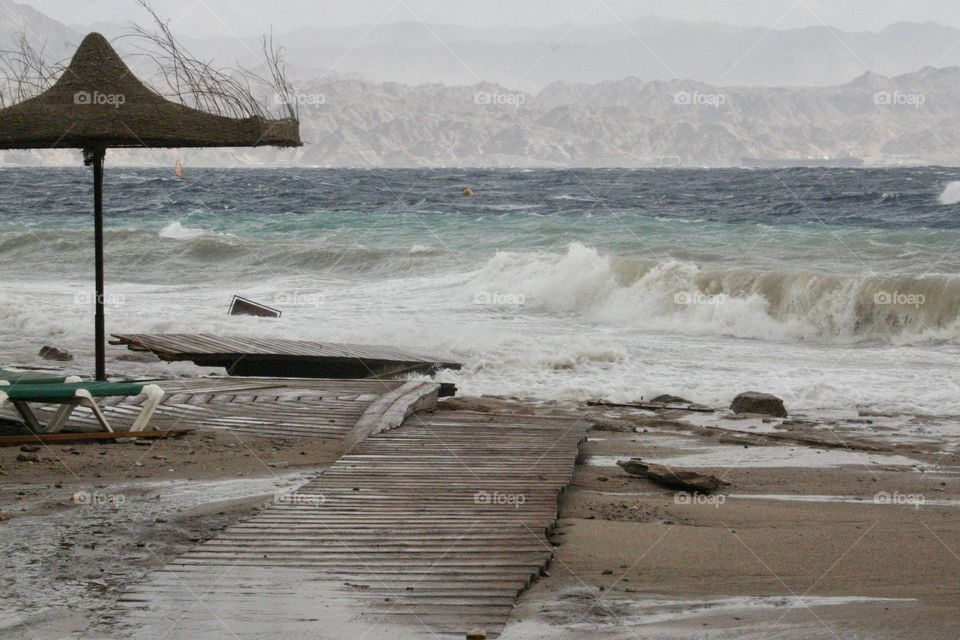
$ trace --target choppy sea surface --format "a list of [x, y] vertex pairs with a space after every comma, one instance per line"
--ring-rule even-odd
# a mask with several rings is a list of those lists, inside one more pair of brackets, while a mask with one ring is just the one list
[[[464, 371], [442, 375], [466, 392], [572, 399], [633, 400], [665, 392], [724, 405], [738, 392], [753, 388], [779, 394], [796, 410], [853, 409], [960, 416], [960, 171], [941, 168], [736, 170], [475, 170], [191, 169], [180, 179], [167, 170], [108, 167], [106, 177], [107, 332], [206, 332], [394, 345], [461, 359]], [[92, 356], [92, 180], [85, 169], [0, 168], [0, 363], [36, 363], [39, 347], [50, 343], [76, 352], [76, 368], [89, 369]], [[225, 313], [233, 293], [282, 309], [281, 319], [230, 317]], [[144, 365], [112, 361], [111, 372], [136, 372]], [[111, 359], [125, 351], [112, 347]]]

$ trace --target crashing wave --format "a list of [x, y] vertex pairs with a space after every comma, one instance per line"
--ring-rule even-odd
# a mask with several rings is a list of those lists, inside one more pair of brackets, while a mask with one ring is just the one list
[[925, 277], [897, 276], [842, 276], [803, 272], [764, 271], [745, 269], [708, 270], [690, 262], [673, 259], [654, 261], [607, 257], [579, 243], [572, 243], [565, 254], [499, 252], [475, 276], [471, 286], [481, 291], [494, 291], [523, 300], [525, 308], [576, 314], [594, 322], [630, 325], [646, 330], [769, 340], [814, 340], [846, 343], [878, 339], [896, 343], [933, 340], [960, 341], [960, 277], [933, 275]]

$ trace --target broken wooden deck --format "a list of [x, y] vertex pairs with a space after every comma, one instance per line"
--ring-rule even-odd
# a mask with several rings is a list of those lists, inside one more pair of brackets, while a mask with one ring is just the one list
[[191, 361], [200, 366], [224, 367], [230, 375], [245, 376], [331, 378], [383, 378], [410, 373], [431, 373], [439, 369], [461, 369], [461, 364], [430, 355], [418, 355], [388, 346], [341, 344], [266, 338], [230, 337], [205, 334], [113, 334], [111, 344], [125, 345], [136, 351], [151, 351], [165, 361]]
[[[435, 405], [439, 384], [387, 380], [259, 379], [216, 377], [155, 381], [166, 393], [150, 422], [150, 429], [160, 431], [172, 428], [192, 428], [200, 430], [223, 430], [250, 435], [278, 437], [329, 437], [344, 438], [358, 424], [371, 433], [388, 424], [394, 426], [413, 410]], [[100, 404], [109, 421], [119, 431], [129, 430], [145, 398], [103, 398]], [[67, 425], [68, 430], [99, 430], [100, 426], [87, 408], [78, 408]], [[41, 421], [49, 420], [57, 406], [38, 406], [36, 412]], [[15, 419], [13, 411], [0, 410], [0, 415]]]
[[376, 434], [363, 441], [321, 475], [292, 494], [282, 496], [256, 516], [225, 531], [154, 574], [120, 599], [127, 611], [119, 630], [129, 638], [288, 638], [295, 637], [366, 638], [461, 638], [473, 627], [484, 627], [492, 638], [502, 631], [518, 594], [543, 571], [553, 554], [546, 535], [556, 520], [558, 495], [572, 479], [578, 449], [588, 425], [564, 419], [444, 411], [412, 415], [400, 428]]

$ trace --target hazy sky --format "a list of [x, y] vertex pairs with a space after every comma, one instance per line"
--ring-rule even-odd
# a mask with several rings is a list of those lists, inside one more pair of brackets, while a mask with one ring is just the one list
[[[960, 27], [960, 3], [956, 0], [271, 0], [154, 0], [153, 5], [161, 15], [171, 18], [178, 32], [193, 35], [254, 35], [262, 33], [271, 25], [278, 31], [288, 31], [301, 26], [336, 26], [415, 20], [424, 22], [484, 26], [551, 26], [563, 23], [595, 24], [636, 20], [648, 15], [696, 21], [717, 21], [731, 24], [785, 28], [827, 24], [850, 30], [877, 30], [897, 21], [933, 21]], [[125, 22], [131, 19], [142, 19], [142, 11], [133, 0], [20, 0], [65, 23], [83, 25], [99, 22]]]

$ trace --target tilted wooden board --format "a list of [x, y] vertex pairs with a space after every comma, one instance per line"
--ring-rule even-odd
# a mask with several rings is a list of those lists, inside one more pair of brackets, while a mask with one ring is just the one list
[[232, 375], [287, 376], [299, 376], [323, 378], [364, 378], [438, 369], [460, 369], [462, 365], [439, 357], [411, 353], [389, 346], [330, 343], [271, 338], [233, 337], [205, 334], [113, 334], [113, 344], [123, 344], [136, 351], [150, 351], [166, 361], [191, 361], [201, 366], [225, 367]]

